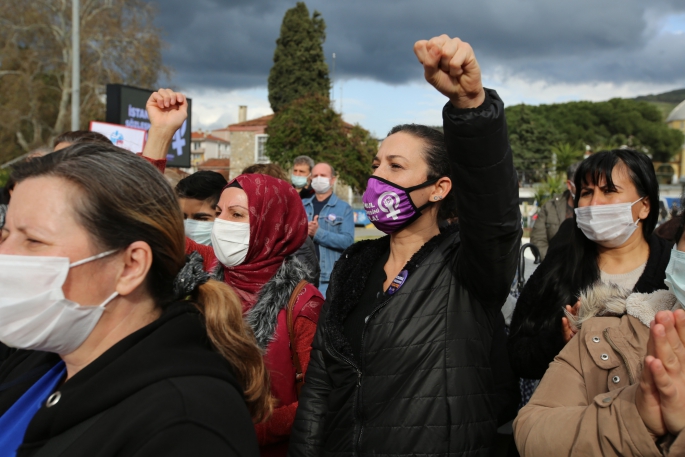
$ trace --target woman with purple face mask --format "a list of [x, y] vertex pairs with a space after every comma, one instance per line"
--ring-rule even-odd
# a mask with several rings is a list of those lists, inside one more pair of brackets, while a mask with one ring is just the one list
[[[494, 444], [499, 413], [508, 395], [497, 395], [508, 366], [505, 349], [498, 339], [504, 327], [500, 311], [513, 277], [521, 233], [516, 172], [513, 166], [502, 102], [495, 91], [484, 89], [476, 57], [468, 44], [445, 35], [415, 44], [415, 53], [423, 65], [427, 81], [450, 100], [443, 109], [444, 132], [420, 125], [396, 126], [383, 142], [372, 164], [373, 171], [363, 198], [367, 214], [376, 227], [389, 235], [381, 239], [357, 243], [344, 252], [334, 269], [312, 348], [311, 359], [290, 442], [290, 456], [367, 454], [406, 455], [490, 454]], [[459, 224], [440, 229], [442, 220], [455, 218], [458, 206]], [[490, 362], [494, 357], [504, 364], [502, 372]]]

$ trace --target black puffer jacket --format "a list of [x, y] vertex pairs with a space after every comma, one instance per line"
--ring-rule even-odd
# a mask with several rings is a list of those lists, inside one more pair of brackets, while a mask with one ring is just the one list
[[361, 356], [356, 358], [343, 334], [343, 323], [350, 310], [357, 305], [373, 263], [389, 246], [389, 238], [358, 243], [350, 247], [336, 264], [314, 342], [306, 380], [292, 433], [289, 456], [403, 455], [444, 456], [487, 456], [496, 437], [496, 417], [494, 383], [490, 361], [494, 328], [515, 271], [520, 234], [517, 181], [508, 144], [503, 104], [494, 91], [489, 91], [485, 104], [475, 110], [456, 110], [448, 104], [443, 113], [446, 142], [451, 155], [455, 190], [459, 210], [460, 232], [447, 229], [424, 245], [407, 264], [408, 278], [397, 292], [383, 301], [367, 319], [363, 334]]

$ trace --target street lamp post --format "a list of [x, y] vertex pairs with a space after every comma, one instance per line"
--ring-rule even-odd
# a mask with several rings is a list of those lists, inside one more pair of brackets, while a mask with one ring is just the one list
[[72, 0], [72, 71], [71, 124], [71, 131], [79, 130], [80, 120], [80, 45], [79, 40], [80, 30], [80, 0]]

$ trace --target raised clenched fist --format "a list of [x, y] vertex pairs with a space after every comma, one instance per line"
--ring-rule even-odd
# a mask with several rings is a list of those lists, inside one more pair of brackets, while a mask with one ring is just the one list
[[146, 104], [146, 108], [150, 121], [151, 126], [148, 132], [147, 140], [143, 152], [143, 156], [156, 160], [165, 159], [173, 137], [175, 133], [183, 124], [187, 117], [188, 103], [184, 94], [175, 92], [170, 89], [161, 89], [151, 94]]
[[185, 95], [175, 92], [170, 89], [160, 89], [151, 95], [146, 104], [146, 108], [149, 116], [152, 128], [171, 131], [172, 134], [181, 127], [187, 116], [187, 110], [188, 106]]
[[451, 38], [445, 34], [430, 40], [422, 40], [415, 43], [414, 51], [423, 67], [426, 80], [444, 95], [448, 97], [453, 105], [457, 108], [474, 108], [480, 106], [486, 98], [482, 84], [480, 68], [472, 48], [468, 43], [462, 41], [458, 38]]

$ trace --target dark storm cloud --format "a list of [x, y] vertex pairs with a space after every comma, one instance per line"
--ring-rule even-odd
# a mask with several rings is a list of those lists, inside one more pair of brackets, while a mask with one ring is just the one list
[[[549, 82], [669, 82], [681, 80], [685, 74], [685, 35], [660, 34], [662, 22], [668, 14], [685, 14], [685, 4], [681, 1], [603, 0], [552, 1], [548, 0], [413, 1], [403, 0], [318, 0], [306, 2], [310, 10], [320, 10], [327, 24], [326, 56], [329, 60], [333, 52], [337, 53], [336, 77], [372, 79], [393, 84], [418, 79], [422, 73], [412, 52], [414, 41], [444, 33], [460, 37], [473, 45], [485, 71], [531, 79], [543, 79]], [[166, 0], [158, 3], [160, 24], [170, 45], [165, 54], [165, 61], [175, 69], [174, 81], [181, 86], [209, 86], [231, 88], [265, 86], [283, 13], [295, 3], [281, 0], [197, 0], [190, 2], [179, 0]]]

